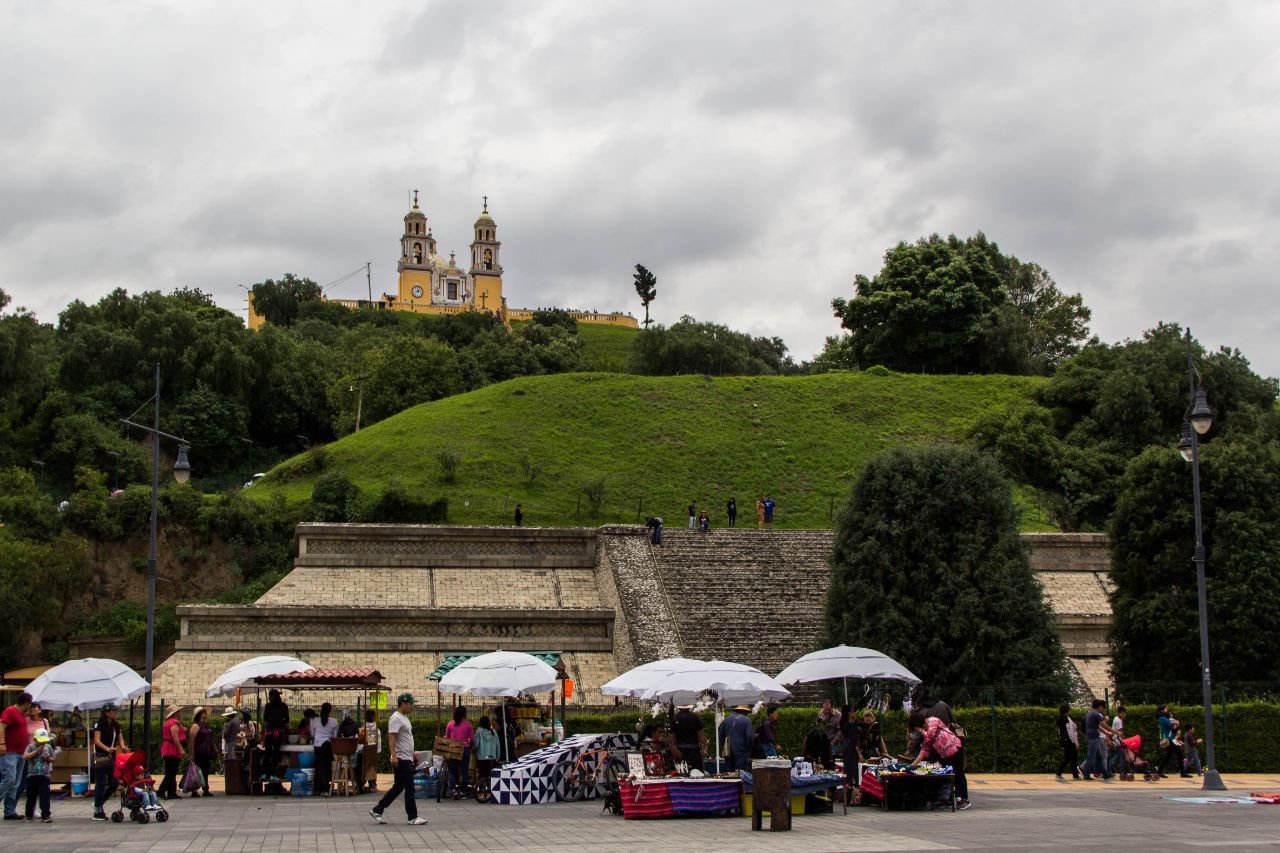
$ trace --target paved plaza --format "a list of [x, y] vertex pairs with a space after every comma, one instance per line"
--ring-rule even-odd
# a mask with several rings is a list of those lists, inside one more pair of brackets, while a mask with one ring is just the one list
[[[792, 851], [1026, 850], [1090, 847], [1109, 850], [1280, 850], [1280, 806], [1181, 803], [1164, 797], [1200, 795], [1198, 787], [1169, 780], [1159, 783], [1058, 783], [1030, 777], [975, 777], [970, 786], [974, 807], [966, 812], [884, 812], [872, 807], [852, 808], [848, 815], [797, 816], [791, 833], [751, 833], [748, 818], [694, 818], [633, 822], [600, 813], [599, 801], [522, 807], [419, 800], [420, 814], [429, 820], [428, 826], [406, 827], [400, 802], [387, 811], [388, 824], [376, 825], [367, 813], [375, 798], [215, 797], [171, 803], [172, 819], [166, 824], [97, 823], [90, 821], [91, 804], [83, 800], [54, 803], [54, 824], [4, 823], [1, 832], [6, 853], [50, 851], [371, 851], [377, 850], [510, 851], [533, 853], [579, 849], [673, 850], [682, 853], [753, 850]], [[1280, 790], [1280, 776], [1227, 776], [1231, 794]]]

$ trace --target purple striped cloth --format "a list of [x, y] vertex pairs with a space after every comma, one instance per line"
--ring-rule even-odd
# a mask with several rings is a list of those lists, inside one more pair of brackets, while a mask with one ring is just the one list
[[676, 813], [710, 813], [740, 809], [741, 782], [726, 782], [722, 784], [708, 783], [686, 784], [674, 783], [669, 785], [669, 794], [673, 808]]

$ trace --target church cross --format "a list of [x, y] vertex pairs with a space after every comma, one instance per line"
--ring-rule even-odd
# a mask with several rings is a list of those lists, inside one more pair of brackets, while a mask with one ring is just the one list
[[483, 292], [480, 297], [480, 300], [482, 304], [482, 308], [487, 308], [487, 292]]
[[484, 195], [483, 198], [484, 205], [484, 209], [483, 212], [487, 213], [487, 195]]

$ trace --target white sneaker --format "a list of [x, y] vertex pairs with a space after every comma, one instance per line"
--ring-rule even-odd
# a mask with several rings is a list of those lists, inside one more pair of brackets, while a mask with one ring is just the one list
[[373, 809], [370, 809], [369, 813], [374, 819], [377, 823], [385, 825], [386, 821], [382, 814], [378, 812]]
[[412, 819], [407, 821], [407, 824], [412, 826], [421, 825], [425, 825], [429, 822], [424, 818], [420, 817], [416, 817]]

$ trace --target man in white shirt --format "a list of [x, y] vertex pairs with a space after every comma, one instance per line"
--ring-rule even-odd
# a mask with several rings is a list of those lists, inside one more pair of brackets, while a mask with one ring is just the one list
[[401, 693], [397, 699], [397, 711], [392, 714], [388, 722], [389, 749], [394, 769], [394, 784], [369, 813], [377, 823], [386, 823], [382, 813], [401, 793], [405, 793], [405, 807], [409, 825], [425, 825], [427, 820], [418, 816], [413, 785], [415, 762], [414, 742], [412, 724], [407, 715], [412, 709], [414, 698], [411, 693]]
[[1120, 773], [1122, 778], [1127, 778], [1127, 767], [1123, 743], [1125, 718], [1128, 712], [1124, 706], [1118, 706], [1116, 713], [1111, 723], [1111, 728], [1114, 732], [1109, 759], [1109, 769], [1112, 774]]

